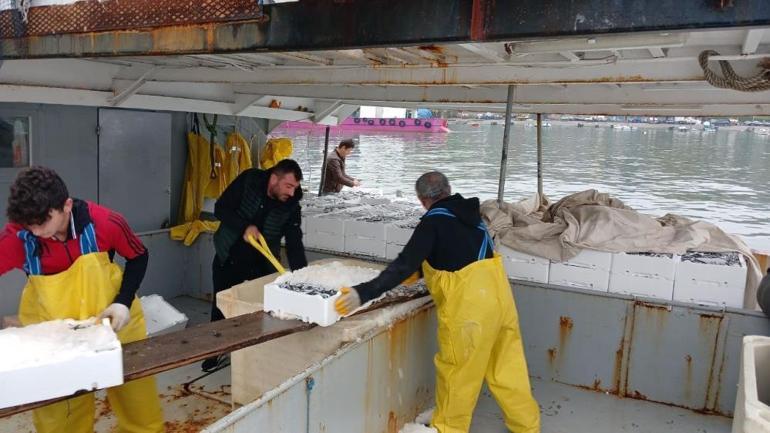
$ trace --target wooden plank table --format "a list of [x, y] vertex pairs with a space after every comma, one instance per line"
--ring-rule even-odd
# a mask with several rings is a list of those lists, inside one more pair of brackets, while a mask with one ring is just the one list
[[[315, 327], [316, 325], [294, 320], [283, 320], [275, 318], [262, 311], [223, 320], [196, 325], [177, 332], [158, 336], [123, 345], [123, 365], [125, 382], [153, 375], [200, 361], [214, 356], [231, 352]], [[2, 409], [0, 409], [0, 418], [6, 417], [40, 407], [85, 393], [94, 391], [84, 390], [69, 396]], [[355, 314], [360, 314], [426, 296], [426, 293], [386, 298]]]

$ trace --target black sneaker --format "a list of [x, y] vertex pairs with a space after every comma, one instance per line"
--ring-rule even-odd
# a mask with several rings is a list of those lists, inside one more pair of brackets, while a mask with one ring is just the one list
[[229, 363], [229, 355], [223, 354], [219, 355], [205, 359], [201, 365], [202, 371], [207, 372], [212, 372], [220, 369], [226, 367]]

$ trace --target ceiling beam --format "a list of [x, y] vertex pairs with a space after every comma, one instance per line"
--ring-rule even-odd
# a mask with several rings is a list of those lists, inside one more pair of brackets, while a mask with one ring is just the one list
[[366, 64], [369, 64], [373, 62], [377, 64], [386, 64], [388, 63], [386, 59], [366, 50], [362, 49], [353, 49], [349, 50], [340, 50], [336, 51], [336, 53], [358, 60]]
[[763, 29], [751, 29], [746, 32], [742, 46], [741, 52], [743, 55], [747, 55], [754, 54], [757, 50], [764, 34], [765, 30]]
[[540, 41], [522, 42], [514, 43], [512, 47], [512, 55], [531, 54], [558, 53], [569, 51], [611, 51], [631, 49], [647, 49], [653, 47], [659, 48], [674, 47], [682, 47], [688, 38], [686, 34], [679, 33], [666, 35], [610, 35], [580, 38]]
[[263, 95], [241, 94], [236, 94], [236, 103], [234, 104], [232, 114], [236, 116], [241, 116], [246, 110], [257, 102], [265, 96]]
[[491, 49], [486, 47], [479, 44], [471, 43], [467, 43], [463, 44], [456, 45], [487, 60], [497, 63], [507, 61], [504, 57], [497, 52]]
[[563, 52], [559, 52], [559, 54], [567, 59], [572, 62], [577, 62], [581, 60], [581, 58], [571, 51], [561, 51]]
[[141, 74], [143, 75], [126, 88], [116, 95], [107, 99], [107, 104], [110, 106], [117, 107], [124, 103], [127, 99], [136, 94], [147, 81], [159, 68], [158, 67], [154, 67]]
[[653, 58], [663, 58], [667, 56], [661, 47], [649, 47], [648, 50], [650, 54]]
[[279, 53], [271, 53], [271, 55], [284, 57], [290, 59], [295, 60], [306, 63], [324, 66], [328, 66], [333, 64], [333, 60], [328, 58], [322, 57], [304, 52], [294, 52], [288, 53], [283, 52]]
[[338, 100], [330, 102], [320, 101], [316, 101], [314, 105], [314, 110], [315, 112], [312, 118], [313, 122], [318, 123], [324, 123], [342, 104], [342, 100]]

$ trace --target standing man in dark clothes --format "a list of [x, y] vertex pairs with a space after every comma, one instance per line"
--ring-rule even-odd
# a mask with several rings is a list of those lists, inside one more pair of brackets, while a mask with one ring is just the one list
[[[248, 237], [253, 236], [256, 240], [262, 233], [274, 257], [280, 257], [281, 239], [285, 236], [287, 253], [290, 269], [295, 270], [306, 266], [307, 262], [302, 241], [300, 201], [302, 197], [300, 183], [303, 177], [301, 169], [295, 160], [284, 159], [269, 170], [249, 169], [240, 174], [227, 188], [216, 202], [214, 215], [222, 222], [214, 235], [214, 242], [216, 253], [212, 266], [213, 276], [214, 300], [212, 305], [211, 320], [216, 321], [225, 318], [216, 304], [216, 293], [248, 280], [254, 279], [277, 272], [271, 263], [247, 242]], [[202, 367], [204, 371], [214, 370], [226, 357], [220, 356], [205, 360]]]
[[338, 193], [342, 190], [343, 186], [355, 187], [360, 185], [360, 181], [347, 175], [345, 171], [346, 157], [351, 154], [355, 146], [355, 142], [351, 139], [347, 139], [340, 142], [340, 144], [328, 155], [325, 170], [324, 184], [322, 190], [322, 194], [333, 193]]
[[531, 393], [524, 351], [518, 323], [518, 317], [511, 290], [500, 256], [494, 253], [492, 241], [481, 218], [479, 200], [475, 198], [466, 199], [458, 194], [452, 195], [448, 179], [440, 172], [428, 172], [416, 181], [416, 193], [423, 206], [427, 210], [401, 254], [375, 279], [351, 288], [343, 288], [335, 306], [339, 314], [345, 315], [364, 303], [395, 287], [408, 276], [421, 269], [437, 310], [439, 351], [434, 358], [436, 369], [436, 405], [431, 424], [440, 433], [469, 432], [472, 414], [484, 379], [503, 412], [506, 426], [514, 433], [539, 433], [539, 408]]

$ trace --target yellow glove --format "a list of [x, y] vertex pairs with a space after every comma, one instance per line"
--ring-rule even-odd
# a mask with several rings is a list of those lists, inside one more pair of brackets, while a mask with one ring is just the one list
[[361, 306], [361, 302], [359, 294], [355, 289], [348, 287], [343, 287], [340, 291], [341, 294], [335, 302], [335, 309], [340, 316], [345, 316]]
[[420, 278], [420, 274], [419, 272], [415, 272], [404, 280], [401, 284], [401, 285], [406, 286], [410, 286], [416, 283]]

